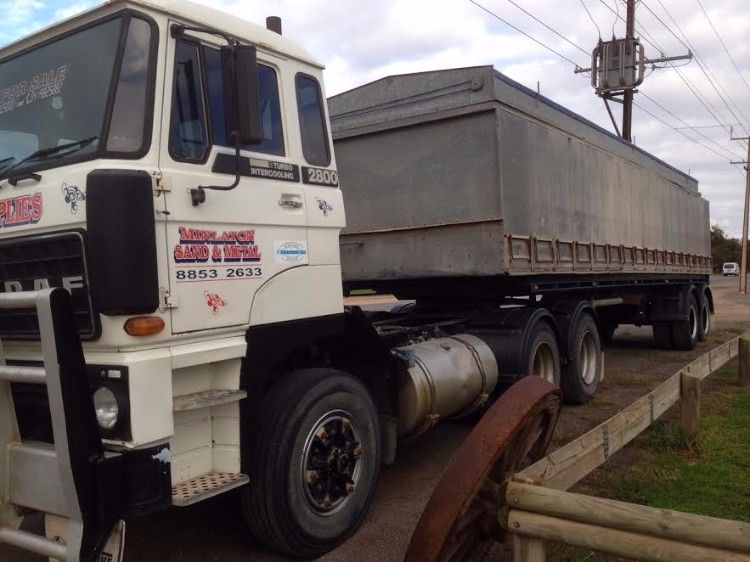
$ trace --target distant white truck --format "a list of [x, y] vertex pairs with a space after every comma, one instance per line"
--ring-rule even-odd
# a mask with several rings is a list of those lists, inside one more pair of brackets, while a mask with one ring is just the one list
[[[320, 64], [281, 34], [277, 18], [262, 28], [221, 12], [179, 0], [113, 0], [0, 49], [0, 542], [63, 561], [117, 560], [121, 551], [124, 520], [237, 490], [253, 536], [280, 552], [310, 558], [334, 548], [360, 525], [370, 503], [381, 463], [393, 463], [397, 450], [447, 417], [477, 416], [496, 395], [520, 378], [533, 374], [560, 385], [568, 402], [582, 404], [595, 396], [602, 371], [602, 344], [620, 323], [651, 324], [664, 347], [690, 349], [709, 332], [711, 307], [708, 208], [692, 178], [485, 68], [482, 75], [451, 82], [454, 73], [437, 75], [430, 94], [414, 76], [339, 98], [339, 146], [346, 159], [336, 162]], [[347, 293], [380, 286], [413, 301], [392, 311], [369, 313], [344, 305], [343, 281]], [[350, 174], [351, 231], [339, 238], [346, 221], [338, 171]], [[46, 538], [18, 529], [23, 514], [44, 513]], [[470, 108], [444, 106], [462, 92], [482, 99]], [[436, 110], [394, 122], [392, 112], [413, 112], [414, 104]], [[582, 236], [567, 238], [551, 232], [567, 220]], [[601, 182], [571, 182], [580, 170], [599, 173]], [[370, 95], [384, 115], [366, 110]]]
[[728, 262], [723, 264], [722, 271], [723, 276], [739, 276], [740, 272], [740, 267], [738, 263], [732, 262]]

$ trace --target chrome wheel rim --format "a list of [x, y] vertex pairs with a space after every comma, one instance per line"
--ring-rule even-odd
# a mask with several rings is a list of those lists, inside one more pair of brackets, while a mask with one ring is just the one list
[[551, 383], [555, 383], [555, 369], [554, 352], [551, 347], [545, 342], [540, 342], [535, 349], [533, 354], [531, 375], [539, 377]]
[[587, 330], [581, 340], [578, 352], [578, 361], [581, 377], [585, 384], [589, 385], [593, 383], [597, 374], [597, 348], [595, 339], [592, 333]]
[[322, 516], [329, 516], [341, 510], [346, 504], [356, 488], [362, 472], [362, 457], [364, 452], [359, 433], [349, 413], [341, 410], [335, 410], [324, 414], [312, 427], [305, 441], [300, 468], [300, 482], [305, 494], [305, 498], [311, 508]]

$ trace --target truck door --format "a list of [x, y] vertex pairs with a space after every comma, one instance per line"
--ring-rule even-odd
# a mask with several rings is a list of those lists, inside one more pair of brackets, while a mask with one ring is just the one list
[[167, 190], [167, 231], [172, 329], [176, 333], [246, 324], [249, 320], [253, 296], [263, 283], [284, 269], [307, 263], [307, 219], [299, 166], [292, 161], [285, 131], [287, 124], [281, 66], [281, 60], [262, 52], [258, 52], [260, 105], [263, 136], [262, 144], [243, 148], [241, 162], [242, 176], [238, 186], [230, 191], [205, 190], [206, 201], [194, 206], [190, 191], [199, 186], [230, 185], [234, 182], [235, 162], [234, 152], [225, 130], [220, 56], [218, 46], [186, 36], [170, 40], [169, 59], [174, 61], [172, 74], [165, 79], [170, 104], [164, 111], [161, 170]]

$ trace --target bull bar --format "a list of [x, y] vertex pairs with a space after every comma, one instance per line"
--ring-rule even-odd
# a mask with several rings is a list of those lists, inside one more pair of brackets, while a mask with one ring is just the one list
[[[38, 317], [43, 366], [12, 366], [6, 364], [0, 340], [0, 541], [34, 553], [67, 562], [93, 562], [99, 555], [122, 512], [122, 466], [120, 454], [104, 452], [96, 418], [93, 401], [86, 377], [86, 366], [80, 339], [75, 328], [73, 309], [69, 293], [65, 289], [55, 288], [30, 292], [0, 293], [0, 310], [35, 309]], [[11, 391], [11, 383], [28, 383], [46, 386], [52, 425], [54, 444], [26, 441], [20, 437]], [[69, 522], [67, 540], [54, 540], [18, 529], [19, 514], [35, 511], [67, 518]]]

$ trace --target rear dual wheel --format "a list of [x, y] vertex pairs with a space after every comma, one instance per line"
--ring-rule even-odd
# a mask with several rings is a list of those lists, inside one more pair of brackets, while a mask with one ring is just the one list
[[665, 349], [671, 349], [687, 351], [694, 349], [699, 341], [705, 341], [710, 333], [711, 323], [710, 305], [705, 294], [700, 295], [700, 304], [692, 293], [687, 298], [683, 319], [677, 321], [656, 323], [652, 326], [655, 341], [658, 347]]
[[533, 328], [526, 354], [528, 367], [527, 372], [532, 376], [536, 376], [553, 384], [559, 386], [561, 377], [560, 360], [560, 355], [556, 336], [550, 325], [546, 322], [540, 320]]
[[565, 401], [570, 404], [585, 404], [596, 395], [603, 368], [602, 345], [597, 325], [592, 315], [587, 312], [582, 312], [577, 318], [573, 327], [567, 355], [568, 360], [562, 372], [561, 385]]

